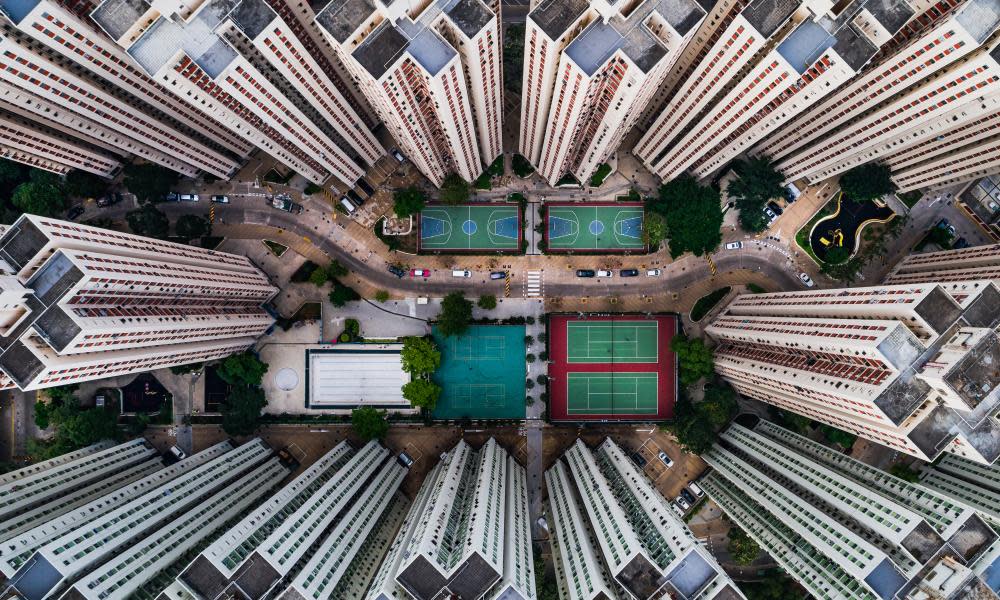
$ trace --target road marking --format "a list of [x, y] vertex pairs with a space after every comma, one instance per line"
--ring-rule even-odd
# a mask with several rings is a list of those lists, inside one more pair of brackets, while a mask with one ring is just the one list
[[544, 285], [543, 274], [541, 270], [528, 270], [526, 273], [524, 289], [524, 297], [539, 297], [543, 296], [544, 290]]

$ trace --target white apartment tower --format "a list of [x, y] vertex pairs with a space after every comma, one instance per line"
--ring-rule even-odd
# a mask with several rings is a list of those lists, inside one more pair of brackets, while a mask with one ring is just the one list
[[332, 0], [316, 14], [316, 20], [359, 88], [410, 160], [437, 186], [452, 172], [471, 182], [502, 152], [502, 63], [498, 11], [481, 0]]
[[999, 568], [998, 535], [972, 507], [925, 486], [904, 481], [771, 423], [744, 414], [722, 434], [714, 448], [702, 456], [713, 469], [699, 483], [717, 505], [813, 597], [842, 599], [903, 598], [922, 600], [996, 599], [1000, 584], [994, 571]]
[[245, 257], [26, 214], [0, 235], [0, 296], [4, 301], [0, 314], [0, 387], [32, 390], [219, 358], [252, 348], [256, 338], [273, 325], [273, 318], [261, 307], [278, 292], [266, 276]]
[[868, 68], [882, 44], [886, 43], [916, 14], [908, 0], [859, 0], [834, 4], [825, 1], [755, 0], [730, 22], [685, 81], [676, 88], [675, 94], [633, 150], [644, 164], [666, 181], [688, 171], [700, 178], [708, 177], [817, 103]]
[[428, 474], [415, 499], [366, 596], [366, 600], [431, 600], [446, 592], [460, 598], [495, 600], [535, 600], [535, 591], [525, 471], [491, 438], [478, 452], [463, 441], [444, 455], [441, 462]]
[[994, 331], [1000, 320], [1000, 291], [989, 279], [942, 284], [925, 283], [738, 296], [705, 330], [716, 342], [715, 367], [740, 393], [929, 461], [948, 451], [987, 465], [1000, 458], [1000, 375], [990, 366], [1000, 359], [1000, 336]]
[[571, 600], [607, 600], [679, 598], [686, 599], [738, 599], [744, 597], [706, 549], [699, 544], [665, 499], [609, 437], [593, 451], [579, 440], [544, 474], [548, 491], [552, 550], [561, 597]]
[[552, 185], [568, 174], [583, 182], [617, 150], [623, 138], [636, 123], [704, 18], [706, 10], [693, 0], [645, 0], [624, 5], [606, 0], [543, 0], [529, 13], [526, 28], [519, 152], [538, 168], [541, 175]]
[[[983, 465], [955, 455], [947, 455], [932, 466], [926, 464], [919, 475], [921, 484], [955, 500], [975, 508], [982, 516], [996, 527], [1000, 526], [1000, 465]], [[994, 577], [1000, 577], [1000, 561], [994, 565]]]
[[947, 283], [975, 280], [988, 279], [1000, 285], [1000, 243], [952, 250], [911, 254], [898, 263], [886, 277], [884, 283], [892, 285], [903, 284]]

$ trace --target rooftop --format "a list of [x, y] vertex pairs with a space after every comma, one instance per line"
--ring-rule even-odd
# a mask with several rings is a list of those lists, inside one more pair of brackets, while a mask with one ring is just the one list
[[[435, 31], [429, 27], [419, 27], [419, 29], [411, 28], [415, 34], [410, 38], [407, 50], [412, 57], [432, 75], [436, 75], [443, 68], [457, 55], [455, 49], [450, 45]], [[402, 29], [404, 35], [408, 33], [407, 29]]]
[[891, 35], [895, 35], [914, 15], [915, 11], [911, 5], [905, 0], [868, 0], [863, 6]]
[[956, 20], [970, 33], [977, 43], [982, 43], [997, 27], [1000, 22], [1000, 0], [969, 0], [964, 6], [960, 7], [957, 13]]
[[557, 39], [567, 31], [577, 19], [587, 11], [590, 5], [589, 0], [543, 0], [534, 10], [530, 12], [529, 17], [547, 35], [552, 39]]
[[230, 16], [233, 21], [244, 33], [248, 38], [252, 40], [259, 36], [278, 15], [262, 0], [241, 0], [239, 4], [234, 8]]
[[480, 0], [451, 0], [445, 10], [452, 21], [467, 37], [473, 37], [495, 17], [492, 11]]
[[754, 0], [741, 14], [763, 37], [770, 37], [791, 16], [799, 5], [799, 0]]
[[409, 402], [403, 398], [401, 389], [404, 384], [410, 381], [410, 376], [402, 370], [401, 344], [377, 346], [339, 345], [333, 348], [313, 349], [306, 350], [306, 408], [349, 408], [361, 405], [372, 405], [380, 407], [409, 408]]
[[805, 20], [777, 46], [777, 51], [800, 75], [811, 66], [829, 49], [837, 42], [836, 38], [828, 33], [821, 25], [811, 20]]
[[[161, 15], [129, 49], [128, 53], [151, 75], [155, 74], [176, 56], [178, 52], [183, 52], [214, 80], [237, 56], [237, 52], [215, 33], [216, 29], [237, 5], [238, 0], [209, 0], [186, 23], [178, 23]], [[113, 0], [119, 2], [125, 2], [131, 0]]]
[[22, 269], [49, 241], [48, 236], [44, 233], [30, 220], [22, 217], [0, 237], [0, 256], [13, 267], [18, 270]]
[[81, 332], [81, 328], [72, 317], [63, 310], [61, 306], [57, 304], [50, 307], [36, 319], [33, 325], [35, 329], [56, 351], [61, 353], [66, 347]]
[[954, 391], [973, 409], [977, 406], [1000, 385], [1000, 340], [995, 333], [989, 332], [984, 339], [961, 358], [945, 376], [945, 380]]
[[354, 51], [352, 56], [376, 79], [381, 78], [392, 64], [396, 62], [407, 47], [409, 43], [399, 30], [387, 21], [383, 21]]
[[19, 24], [24, 17], [33, 10], [40, 0], [0, 0], [0, 8], [15, 24]]
[[878, 47], [873, 44], [867, 37], [852, 26], [847, 26], [837, 32], [834, 50], [855, 72], [859, 72], [878, 51]]
[[714, 579], [717, 575], [716, 569], [703, 558], [699, 552], [691, 550], [682, 560], [668, 575], [669, 582], [680, 594], [684, 598], [692, 598]]
[[375, 10], [374, 4], [369, 0], [331, 0], [326, 6], [317, 12], [316, 21], [332, 36], [340, 43], [345, 42], [370, 16]]
[[90, 16], [114, 40], [119, 40], [152, 6], [145, 0], [105, 0], [92, 11]]

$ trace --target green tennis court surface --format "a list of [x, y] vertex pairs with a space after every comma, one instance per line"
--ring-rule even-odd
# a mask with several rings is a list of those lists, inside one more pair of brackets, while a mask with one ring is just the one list
[[620, 373], [568, 372], [567, 377], [568, 396], [567, 411], [569, 415], [604, 414], [656, 414], [658, 409], [658, 373]]
[[642, 240], [643, 210], [641, 206], [619, 205], [610, 206], [566, 205], [549, 205], [547, 215], [548, 248], [558, 250], [614, 250], [643, 249], [645, 245]]
[[526, 376], [524, 326], [474, 325], [462, 336], [444, 337], [435, 326], [432, 334], [442, 354], [441, 366], [434, 375], [433, 380], [442, 387], [442, 394], [433, 412], [434, 419], [520, 419], [525, 417], [525, 384]]
[[572, 321], [567, 323], [567, 363], [658, 363], [658, 323], [654, 321]]
[[490, 205], [463, 205], [461, 206], [434, 206], [425, 208], [420, 214], [420, 249], [425, 250], [515, 250], [520, 248], [520, 221], [518, 206]]

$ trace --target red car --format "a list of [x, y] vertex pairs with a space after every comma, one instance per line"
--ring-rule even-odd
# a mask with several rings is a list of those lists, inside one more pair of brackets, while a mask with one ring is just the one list
[[412, 269], [410, 273], [412, 277], [428, 277], [431, 275], [431, 271], [427, 269]]

